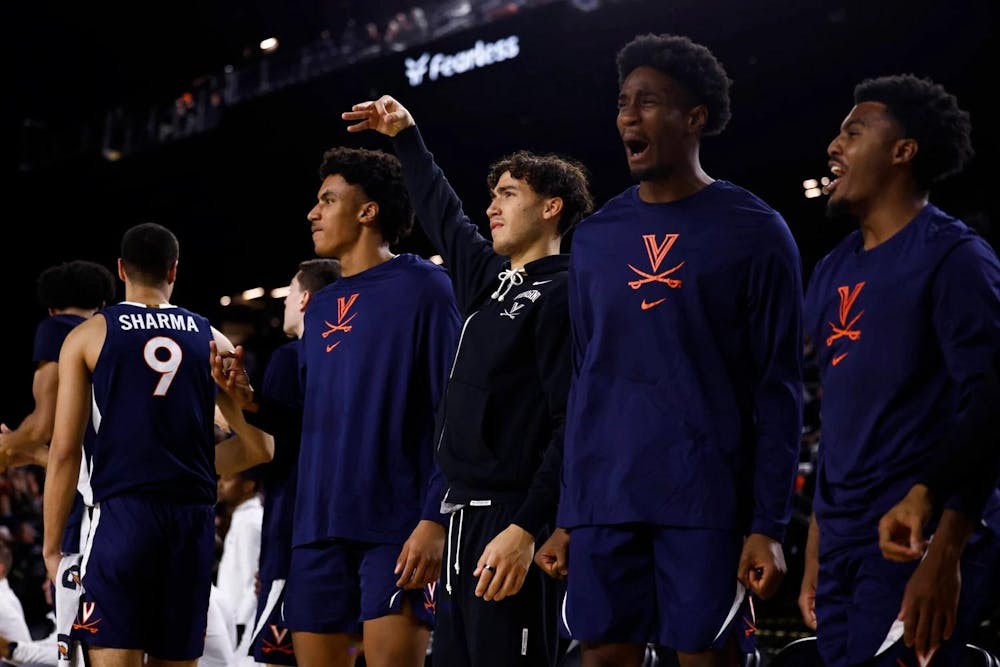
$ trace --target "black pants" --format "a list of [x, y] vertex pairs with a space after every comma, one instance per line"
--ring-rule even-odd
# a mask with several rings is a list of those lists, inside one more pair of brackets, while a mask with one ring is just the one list
[[438, 602], [431, 658], [434, 667], [555, 667], [559, 641], [557, 626], [558, 584], [532, 563], [522, 589], [516, 594], [499, 601], [485, 601], [474, 594], [479, 580], [472, 575], [485, 546], [500, 532], [509, 526], [515, 507], [494, 504], [487, 507], [467, 507], [452, 516], [441, 577], [437, 588]]

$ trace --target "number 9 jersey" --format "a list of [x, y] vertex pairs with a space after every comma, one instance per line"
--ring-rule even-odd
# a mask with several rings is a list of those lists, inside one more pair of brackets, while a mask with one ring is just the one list
[[100, 311], [107, 323], [106, 337], [93, 374], [92, 418], [97, 435], [92, 452], [88, 451], [94, 504], [121, 493], [152, 495], [179, 502], [215, 503], [216, 494], [213, 421], [216, 386], [210, 374], [210, 343], [214, 334], [208, 318], [166, 303], [157, 308], [125, 301]]

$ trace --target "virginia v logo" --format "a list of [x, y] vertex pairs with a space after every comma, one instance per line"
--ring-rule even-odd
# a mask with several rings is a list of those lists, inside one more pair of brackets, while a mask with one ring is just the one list
[[[839, 323], [828, 322], [832, 334], [826, 340], [826, 346], [829, 347], [840, 338], [845, 338], [849, 341], [858, 341], [861, 336], [861, 330], [854, 328], [864, 313], [864, 309], [852, 317], [851, 312], [866, 282], [858, 282], [852, 289], [848, 286], [839, 286], [837, 289], [840, 300], [838, 315]], [[849, 353], [843, 352], [832, 357], [832, 365], [836, 367]]]
[[82, 601], [78, 615], [79, 621], [73, 623], [72, 630], [80, 630], [90, 632], [92, 635], [97, 633], [99, 629], [98, 626], [102, 619], [98, 618], [92, 621], [91, 620], [96, 608], [96, 602]]
[[276, 652], [289, 656], [293, 655], [294, 650], [289, 635], [289, 630], [274, 624], [270, 624], [269, 626], [274, 638], [273, 643], [264, 637], [262, 640], [262, 652], [266, 654]]
[[[338, 317], [336, 325], [324, 319], [324, 322], [329, 328], [321, 334], [324, 339], [337, 332], [346, 333], [352, 331], [352, 327], [351, 323], [357, 314], [356, 312], [347, 317], [348, 313], [358, 298], [359, 293], [353, 293], [350, 297], [338, 296]], [[339, 345], [341, 341], [339, 340], [331, 344], [326, 344], [326, 352], [330, 352]]]
[[[679, 234], [665, 234], [662, 241], [658, 241], [655, 234], [648, 234], [642, 236], [650, 266], [651, 272], [642, 271], [631, 264], [626, 265], [639, 277], [627, 283], [633, 290], [637, 290], [644, 285], [651, 283], [661, 283], [672, 289], [679, 289], [682, 285], [682, 279], [669, 277], [683, 266], [685, 262], [683, 260], [675, 265], [661, 272], [660, 268], [664, 260], [679, 237]], [[663, 302], [665, 298], [649, 303], [643, 300], [640, 308], [647, 310], [658, 305]]]

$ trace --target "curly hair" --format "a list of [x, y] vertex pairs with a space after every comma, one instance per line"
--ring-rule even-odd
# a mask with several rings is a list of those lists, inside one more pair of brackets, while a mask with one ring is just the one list
[[74, 260], [49, 267], [40, 274], [37, 280], [37, 297], [41, 305], [47, 309], [60, 310], [68, 308], [99, 309], [113, 302], [116, 294], [116, 280], [110, 270], [103, 265], [85, 260]]
[[885, 105], [889, 113], [901, 126], [905, 135], [915, 140], [919, 148], [913, 162], [913, 174], [918, 187], [923, 190], [929, 189], [931, 185], [961, 171], [974, 154], [971, 139], [971, 116], [959, 107], [956, 97], [934, 81], [911, 74], [903, 74], [866, 79], [854, 88], [854, 103], [877, 102]]
[[687, 36], [651, 33], [637, 36], [619, 51], [616, 58], [620, 87], [631, 72], [638, 67], [647, 66], [656, 69], [682, 85], [689, 92], [691, 107], [703, 104], [707, 107], [708, 112], [703, 134], [707, 136], [717, 135], [724, 130], [731, 116], [729, 90], [732, 83], [722, 65], [708, 48], [691, 40]]
[[492, 191], [504, 172], [509, 171], [512, 177], [526, 181], [536, 193], [544, 197], [560, 197], [564, 205], [556, 230], [562, 236], [593, 209], [593, 200], [589, 190], [587, 170], [581, 163], [573, 159], [553, 154], [537, 154], [525, 150], [521, 150], [502, 158], [491, 165], [487, 178], [487, 186]]
[[170, 270], [179, 257], [179, 243], [173, 232], [161, 225], [151, 222], [137, 224], [124, 233], [121, 245], [121, 258], [129, 276], [134, 281], [149, 284], [156, 284], [165, 281]]
[[378, 204], [378, 227], [384, 240], [391, 245], [397, 243], [408, 235], [413, 227], [414, 215], [403, 179], [401, 167], [397, 157], [378, 150], [360, 149], [344, 147], [335, 147], [325, 152], [319, 171], [320, 179], [339, 174], [347, 183], [360, 187], [366, 195]]

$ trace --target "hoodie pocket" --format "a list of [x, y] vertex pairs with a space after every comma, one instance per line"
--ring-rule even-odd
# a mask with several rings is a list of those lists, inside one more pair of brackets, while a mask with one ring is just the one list
[[479, 466], [495, 464], [497, 460], [495, 455], [488, 445], [483, 432], [485, 424], [484, 418], [490, 394], [484, 389], [453, 379], [449, 386], [447, 396], [447, 410], [444, 423], [443, 446], [456, 462]]

